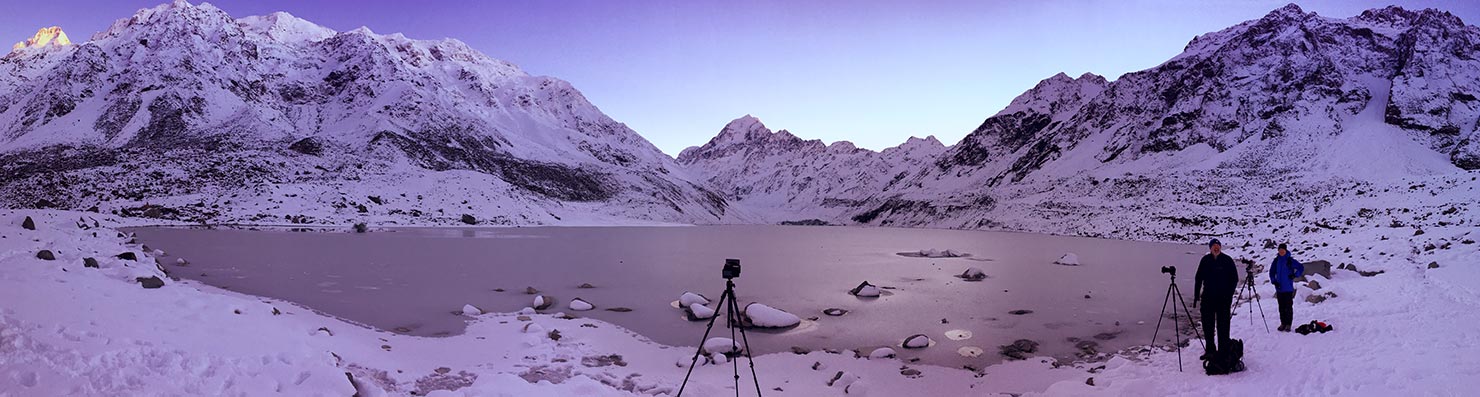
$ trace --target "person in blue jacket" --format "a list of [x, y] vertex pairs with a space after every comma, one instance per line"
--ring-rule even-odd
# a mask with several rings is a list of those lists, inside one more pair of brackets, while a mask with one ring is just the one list
[[1286, 244], [1281, 243], [1278, 247], [1277, 255], [1270, 267], [1269, 278], [1276, 288], [1276, 296], [1279, 308], [1281, 325], [1277, 330], [1290, 333], [1293, 320], [1293, 302], [1295, 295], [1295, 291], [1293, 283], [1294, 279], [1304, 276], [1304, 265], [1296, 260], [1289, 254]]

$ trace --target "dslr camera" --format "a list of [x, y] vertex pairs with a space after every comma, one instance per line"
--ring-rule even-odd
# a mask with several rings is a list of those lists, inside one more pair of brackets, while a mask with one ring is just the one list
[[741, 267], [739, 259], [726, 259], [722, 271], [722, 278], [729, 279], [738, 278], [741, 273]]
[[1165, 266], [1161, 267], [1161, 273], [1166, 273], [1175, 276], [1176, 272], [1176, 267], [1174, 266]]

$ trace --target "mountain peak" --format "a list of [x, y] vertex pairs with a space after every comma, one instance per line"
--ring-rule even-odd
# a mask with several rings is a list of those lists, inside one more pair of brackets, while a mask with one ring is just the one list
[[1416, 11], [1393, 5], [1382, 8], [1370, 9], [1362, 12], [1356, 19], [1377, 23], [1392, 25], [1411, 25], [1428, 21], [1455, 26], [1464, 26], [1464, 22], [1458, 17], [1446, 11], [1429, 8]]
[[66, 34], [58, 25], [39, 29], [35, 35], [28, 39], [17, 43], [13, 46], [12, 51], [18, 51], [27, 48], [39, 48], [46, 47], [50, 45], [61, 46], [71, 45], [72, 43]]

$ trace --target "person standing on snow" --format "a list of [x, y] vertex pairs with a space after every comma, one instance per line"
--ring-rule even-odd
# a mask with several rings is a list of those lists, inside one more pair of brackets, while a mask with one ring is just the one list
[[1286, 244], [1281, 243], [1278, 247], [1277, 255], [1270, 267], [1269, 274], [1270, 282], [1276, 286], [1276, 297], [1278, 302], [1281, 324], [1278, 330], [1284, 332], [1290, 332], [1293, 319], [1293, 303], [1295, 292], [1293, 280], [1304, 275], [1304, 269], [1303, 264], [1296, 260], [1289, 254]]
[[1236, 265], [1232, 259], [1221, 252], [1221, 242], [1213, 238], [1209, 243], [1210, 253], [1203, 257], [1195, 274], [1193, 307], [1197, 307], [1199, 300], [1204, 304], [1200, 310], [1206, 350], [1203, 359], [1213, 358], [1218, 345], [1227, 346], [1230, 340], [1229, 329], [1233, 299], [1239, 279]]

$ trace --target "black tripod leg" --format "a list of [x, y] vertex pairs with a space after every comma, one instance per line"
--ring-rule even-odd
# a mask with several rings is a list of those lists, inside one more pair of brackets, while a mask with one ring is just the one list
[[[1156, 338], [1159, 334], [1159, 329], [1166, 312], [1167, 305], [1171, 298], [1172, 290], [1170, 286], [1165, 297], [1163, 307], [1159, 313], [1158, 320], [1156, 327], [1153, 334], [1153, 339], [1151, 343], [1154, 348]], [[1175, 312], [1175, 305], [1173, 309]]]
[[[1201, 338], [1201, 334], [1198, 330], [1197, 324], [1193, 320], [1190, 310], [1186, 304], [1185, 300], [1181, 295], [1179, 289], [1174, 285], [1175, 294], [1176, 298], [1180, 303], [1187, 315], [1188, 322], [1195, 339], [1199, 340], [1206, 352], [1206, 342]], [[1202, 319], [1203, 321], [1207, 321], [1207, 319]]]
[[[756, 373], [754, 362], [750, 347], [748, 343], [748, 337], [744, 328], [742, 327], [738, 327], [740, 332], [740, 335], [744, 345], [744, 354], [748, 361], [754, 384], [757, 392], [757, 396], [761, 397], [761, 390]], [[730, 302], [734, 303], [733, 298]], [[734, 310], [738, 312], [738, 308]], [[738, 386], [737, 388], [737, 396], [738, 394]], [[737, 383], [738, 381], [738, 374], [737, 376]]]
[[[1262, 308], [1262, 302], [1260, 302], [1259, 297], [1256, 289], [1253, 296], [1256, 305], [1258, 306], [1262, 321], [1263, 321], [1266, 329], [1266, 333], [1270, 333], [1268, 326], [1267, 317], [1266, 317]], [[1252, 279], [1249, 284], [1252, 288]], [[1250, 316], [1252, 321], [1252, 309]]]
[[[726, 310], [728, 319], [727, 323], [731, 332], [731, 339], [732, 347], [735, 343], [736, 339], [735, 335], [736, 329], [742, 326], [738, 316], [739, 312], [736, 306], [733, 295]], [[738, 355], [735, 360], [731, 360], [733, 379], [736, 397], [739, 397], [740, 389], [739, 391], [738, 359]], [[725, 294], [732, 294], [733, 290], [727, 287]]]
[[[702, 351], [704, 343], [706, 342], [718, 316], [714, 314], [711, 318], [707, 326], [700, 343], [696, 350], [683, 382], [677, 396], [682, 396], [683, 392], [690, 377], [697, 363], [697, 359]], [[723, 307], [729, 294], [728, 290], [720, 296], [718, 307]]]

